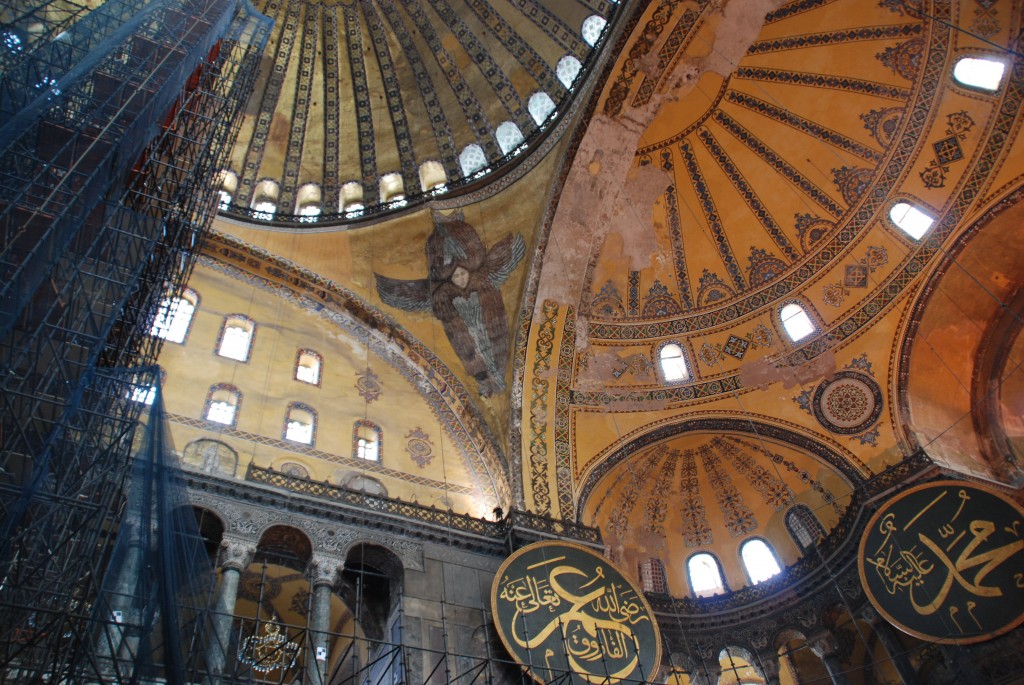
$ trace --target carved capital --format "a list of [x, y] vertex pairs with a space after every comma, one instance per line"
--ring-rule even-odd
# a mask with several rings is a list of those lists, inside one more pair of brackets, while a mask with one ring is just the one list
[[807, 645], [816, 656], [820, 659], [835, 655], [838, 648], [838, 644], [834, 635], [830, 632], [825, 631], [808, 638]]
[[224, 569], [230, 569], [241, 571], [248, 567], [252, 560], [256, 550], [256, 545], [247, 540], [225, 536], [221, 543], [220, 565]]
[[315, 587], [324, 585], [333, 586], [336, 580], [338, 575], [344, 567], [344, 563], [341, 559], [327, 555], [316, 553], [311, 560], [307, 569], [307, 575], [312, 586]]
[[759, 656], [759, 663], [762, 674], [769, 683], [777, 683], [780, 675], [780, 665], [777, 656]]

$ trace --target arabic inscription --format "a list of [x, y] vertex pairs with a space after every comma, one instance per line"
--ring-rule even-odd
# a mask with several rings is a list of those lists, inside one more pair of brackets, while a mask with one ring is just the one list
[[893, 624], [912, 635], [938, 642], [978, 643], [1008, 631], [1024, 621], [1024, 509], [995, 491], [967, 483], [945, 481], [916, 486], [890, 501], [870, 520], [861, 543], [859, 563], [862, 582], [874, 607]]
[[514, 553], [503, 565], [496, 576], [492, 590], [492, 607], [498, 632], [509, 651], [538, 682], [549, 682], [568, 673], [576, 685], [607, 683], [612, 684], [625, 680], [651, 680], [660, 661], [660, 640], [652, 612], [642, 594], [607, 560], [582, 546], [545, 542], [528, 546]]

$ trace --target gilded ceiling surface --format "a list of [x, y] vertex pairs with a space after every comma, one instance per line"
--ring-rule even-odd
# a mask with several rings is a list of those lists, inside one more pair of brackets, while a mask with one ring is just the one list
[[[949, 469], [1007, 483], [1018, 477], [1019, 342], [993, 353], [989, 339], [1018, 341], [1017, 290], [1021, 281], [1016, 234], [1024, 159], [1020, 136], [1024, 70], [1006, 47], [1019, 45], [1021, 3], [989, 0], [732, 0], [728, 2], [565, 3], [405, 3], [389, 7], [368, 1], [317, 5], [273, 3], [294, 40], [275, 43], [235, 153], [243, 205], [263, 177], [282, 183], [278, 211], [290, 212], [302, 183], [318, 182], [331, 203], [348, 179], [376, 199], [381, 174], [395, 171], [416, 188], [421, 162], [436, 158], [453, 180], [462, 147], [480, 143], [494, 163], [495, 126], [506, 119], [532, 131], [523, 107], [534, 88], [558, 90], [549, 73], [564, 53], [588, 58], [576, 27], [590, 14], [612, 17], [562, 137], [514, 173], [473, 181], [488, 191], [459, 193], [359, 228], [275, 226], [221, 216], [209, 257], [270, 282], [280, 298], [302, 297], [308, 311], [330, 310], [359, 323], [332, 336], [317, 328], [331, 354], [358, 359], [367, 340], [405, 365], [400, 403], [386, 417], [403, 434], [433, 416], [432, 442], [460, 453], [458, 476], [448, 477], [438, 459], [424, 466], [394, 461], [393, 496], [413, 497], [416, 477], [466, 486], [455, 507], [482, 516], [495, 503], [599, 526], [614, 555], [630, 563], [656, 558], [675, 568], [695, 550], [712, 551], [721, 558], [732, 590], [748, 583], [736, 560], [737, 545], [748, 535], [770, 540], [785, 565], [805, 559], [782, 522], [795, 503], [810, 508], [829, 534], [863, 505], [853, 494], [867, 480], [921, 448]], [[964, 86], [952, 74], [963, 57], [995, 60], [1007, 70], [993, 89]], [[354, 78], [333, 106], [321, 92], [334, 48]], [[911, 207], [931, 222], [916, 236], [898, 227], [892, 210]], [[781, 309], [793, 303], [808, 317], [806, 335], [787, 330]], [[353, 127], [345, 145], [330, 147], [334, 122]], [[669, 377], [661, 360], [667, 350], [683, 361], [684, 371]], [[455, 93], [477, 97], [478, 120]], [[679, 573], [669, 586], [679, 596], [689, 592]], [[345, 404], [343, 433], [359, 409]], [[315, 65], [295, 79], [307, 51]], [[433, 94], [413, 75], [428, 73]]]
[[415, 0], [403, 3], [351, 0], [312, 3], [305, 0], [261, 0], [255, 7], [276, 22], [255, 92], [250, 99], [238, 143], [231, 156], [228, 211], [248, 219], [311, 222], [359, 219], [364, 213], [403, 207], [415, 198], [439, 197], [511, 161], [568, 107], [574, 83], [618, 5], [608, 0], [490, 2], [486, 0]]

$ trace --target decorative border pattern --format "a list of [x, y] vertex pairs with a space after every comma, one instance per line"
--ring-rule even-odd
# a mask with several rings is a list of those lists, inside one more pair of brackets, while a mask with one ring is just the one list
[[531, 383], [530, 416], [530, 478], [533, 509], [545, 515], [551, 513], [547, 443], [547, 424], [549, 383], [546, 377], [549, 372], [559, 307], [556, 302], [546, 301], [543, 308], [543, 319], [538, 329], [536, 346], [537, 353], [534, 359], [533, 376]]
[[571, 421], [571, 407], [570, 403], [576, 340], [576, 316], [573, 307], [567, 307], [557, 363], [554, 428], [555, 471], [560, 516], [568, 516], [573, 510], [572, 492], [573, 488], [570, 433]]

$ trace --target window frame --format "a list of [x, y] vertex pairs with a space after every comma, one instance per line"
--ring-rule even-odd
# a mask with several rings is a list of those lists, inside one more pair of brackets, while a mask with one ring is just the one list
[[[211, 386], [208, 391], [204, 405], [202, 415], [202, 419], [209, 424], [214, 426], [235, 428], [237, 426], [238, 418], [242, 401], [242, 393], [237, 387], [229, 383], [218, 383]], [[234, 400], [232, 418], [231, 423], [226, 423], [209, 418], [210, 411], [215, 400], [215, 395], [221, 392], [226, 392], [232, 395]]]
[[[973, 93], [988, 95], [996, 95], [1004, 89], [1008, 76], [1009, 66], [1006, 61], [991, 54], [972, 52], [959, 55], [953, 62], [949, 73], [951, 81], [957, 86]], [[966, 82], [957, 77], [956, 72], [958, 67], [967, 60], [993, 63], [1002, 65], [1003, 69], [995, 88], [989, 88], [985, 86]]]
[[[382, 464], [383, 456], [383, 431], [379, 425], [367, 419], [357, 419], [354, 423], [352, 433], [352, 457], [362, 462]], [[359, 454], [360, 450], [359, 440], [364, 439], [360, 434], [360, 429], [367, 429], [373, 431], [376, 437], [376, 459], [370, 459]]]
[[[721, 561], [713, 552], [706, 550], [699, 550], [691, 554], [686, 558], [685, 569], [687, 586], [692, 597], [699, 599], [710, 598], [730, 592], [730, 590]], [[695, 558], [700, 556], [707, 556], [713, 561], [721, 584], [718, 590], [711, 592], [704, 590], [700, 591], [696, 590], [692, 581], [691, 564]]]
[[[693, 374], [692, 367], [686, 347], [683, 343], [676, 339], [669, 339], [658, 343], [654, 350], [653, 357], [656, 368], [657, 375], [661, 382], [666, 385], [678, 385], [687, 383], [693, 381]], [[680, 356], [686, 374], [682, 378], [676, 379], [669, 379], [666, 375], [664, 367], [662, 363], [662, 352], [671, 345], [676, 346], [680, 351]]]
[[[293, 371], [293, 380], [320, 388], [323, 376], [324, 359], [322, 355], [310, 348], [299, 348], [296, 353]], [[303, 357], [314, 357], [317, 363], [316, 372], [316, 381], [309, 381], [298, 377], [299, 371], [302, 366]]]
[[[256, 322], [252, 319], [245, 315], [236, 313], [225, 316], [222, 322], [214, 349], [215, 354], [222, 358], [242, 363], [248, 363], [251, 359], [255, 338], [257, 326]], [[249, 336], [244, 356], [244, 358], [239, 358], [222, 353], [222, 348], [228, 327], [237, 328], [241, 328], [237, 326], [230, 326], [231, 321], [241, 321], [249, 324]]]
[[[810, 507], [800, 502], [791, 506], [784, 515], [784, 524], [793, 542], [801, 552], [806, 552], [815, 546], [816, 541], [827, 534], [824, 526]], [[813, 522], [807, 532], [816, 539], [805, 544], [800, 540], [796, 530], [795, 522], [804, 527], [808, 525], [808, 519]]]
[[[790, 298], [777, 306], [774, 311], [776, 320], [782, 332], [789, 343], [794, 345], [806, 343], [814, 338], [822, 332], [822, 329], [817, 314], [809, 304], [802, 300], [794, 298]], [[800, 338], [794, 339], [785, 323], [789, 319], [783, 319], [783, 311], [791, 305], [799, 307], [810, 323], [812, 330]]]
[[[766, 582], [783, 575], [785, 569], [774, 548], [767, 539], [760, 536], [752, 536], [745, 539], [738, 547], [738, 553], [740, 564], [746, 577], [747, 582], [751, 586]], [[744, 549], [749, 545], [757, 542], [763, 544], [775, 562], [778, 572], [755, 582], [743, 554]]]
[[[288, 403], [284, 416], [284, 420], [282, 430], [282, 438], [286, 441], [297, 444], [312, 447], [315, 445], [318, 426], [318, 412], [311, 406], [305, 403], [296, 401]], [[311, 420], [310, 429], [310, 437], [308, 441], [298, 440], [289, 436], [289, 426], [292, 421], [292, 411], [304, 412], [308, 414]]]
[[[199, 307], [200, 299], [199, 294], [191, 288], [186, 288], [178, 295], [169, 294], [162, 298], [149, 330], [149, 335], [174, 344], [185, 345]], [[189, 302], [192, 306], [192, 311], [185, 326], [180, 341], [155, 332], [161, 313], [175, 300]], [[173, 329], [179, 314], [176, 309], [169, 325], [164, 328], [168, 332]]]
[[[921, 203], [910, 198], [906, 197], [898, 197], [888, 204], [885, 218], [889, 226], [902, 238], [916, 244], [924, 241], [934, 227], [937, 220], [936, 216], [924, 208]], [[897, 221], [893, 216], [893, 212], [901, 205], [905, 205], [922, 215], [932, 220], [926, 229], [918, 235], [915, 235]]]

